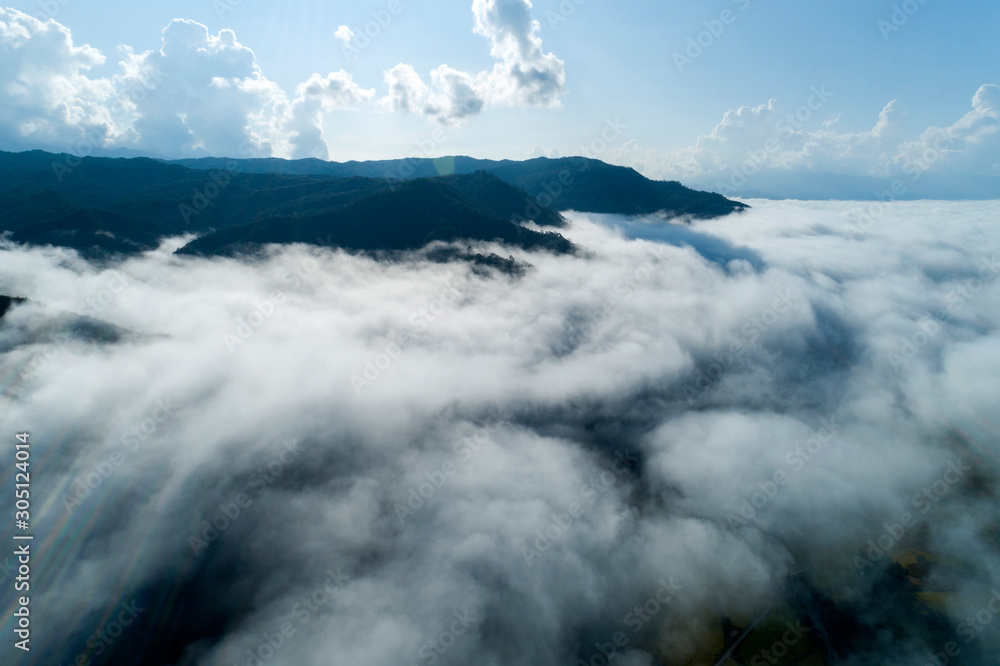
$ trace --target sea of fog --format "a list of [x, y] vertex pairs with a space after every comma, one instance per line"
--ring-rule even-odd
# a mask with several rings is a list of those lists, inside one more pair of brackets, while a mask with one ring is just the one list
[[[1000, 652], [1000, 624], [981, 621], [1000, 587], [997, 486], [1000, 457], [1000, 202], [752, 202], [747, 214], [690, 223], [571, 213], [565, 234], [583, 249], [571, 257], [479, 245], [472, 249], [531, 263], [522, 276], [428, 260], [420, 252], [391, 263], [310, 245], [277, 247], [256, 261], [172, 257], [177, 240], [143, 256], [97, 267], [66, 250], [0, 244], [0, 293], [30, 298], [0, 320], [0, 426], [3, 493], [13, 492], [13, 434], [31, 432], [33, 651], [20, 662], [215, 665], [424, 664], [637, 666], [711, 663], [743, 628], [775, 621], [805, 628], [811, 644], [850, 663], [913, 666], [954, 644], [969, 664]], [[933, 617], [913, 620], [909, 600], [891, 592], [912, 552], [926, 561], [918, 584], [932, 593]], [[13, 555], [1, 552], [3, 636], [13, 637]]]

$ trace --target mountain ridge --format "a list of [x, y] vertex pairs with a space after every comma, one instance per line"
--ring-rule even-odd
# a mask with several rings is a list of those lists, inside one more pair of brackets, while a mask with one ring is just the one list
[[[153, 250], [163, 238], [192, 235], [199, 238], [186, 252], [226, 254], [266, 243], [296, 242], [317, 243], [322, 237], [341, 248], [366, 251], [416, 249], [434, 241], [496, 241], [522, 248], [572, 253], [574, 246], [552, 230], [566, 226], [561, 210], [638, 215], [652, 212], [707, 217], [744, 210], [744, 205], [713, 194], [695, 191], [674, 182], [650, 181], [634, 170], [584, 158], [538, 159], [521, 162], [459, 158], [338, 164], [318, 161], [244, 161], [210, 158], [196, 161], [203, 168], [148, 158], [82, 158], [39, 151], [0, 154], [0, 231], [16, 242], [72, 248], [93, 259]], [[341, 170], [336, 174], [276, 173], [262, 170], [277, 166], [285, 170]], [[411, 177], [365, 176], [391, 167]]]
[[192, 158], [165, 162], [202, 170], [233, 170], [243, 173], [274, 173], [303, 176], [329, 175], [340, 177], [359, 176], [403, 181], [418, 178], [466, 174], [485, 171], [527, 192], [539, 207], [558, 210], [631, 215], [640, 215], [664, 212], [669, 215], [712, 218], [744, 210], [749, 206], [727, 199], [719, 194], [691, 189], [675, 181], [659, 181], [648, 179], [633, 168], [609, 164], [592, 158], [580, 157], [549, 158], [542, 157], [525, 160], [493, 160], [459, 156], [447, 156], [438, 158], [413, 157], [389, 160], [333, 162], [310, 158], [291, 160], [280, 158]]

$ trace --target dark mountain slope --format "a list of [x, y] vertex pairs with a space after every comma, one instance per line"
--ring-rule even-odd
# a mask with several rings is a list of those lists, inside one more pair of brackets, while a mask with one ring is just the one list
[[451, 186], [476, 205], [477, 209], [488, 215], [509, 219], [513, 216], [518, 222], [530, 220], [541, 226], [566, 227], [566, 221], [555, 209], [536, 206], [533, 210], [534, 199], [522, 189], [513, 187], [496, 176], [485, 171], [478, 171], [468, 175], [456, 175], [440, 177], [441, 181]]
[[[524, 162], [476, 160], [468, 157], [340, 164], [316, 161], [209, 159], [170, 163], [149, 159], [78, 158], [41, 152], [0, 153], [0, 230], [18, 242], [74, 248], [89, 258], [132, 254], [154, 248], [163, 238], [186, 235], [215, 236], [191, 247], [209, 255], [239, 243], [315, 241], [330, 236], [330, 243], [357, 250], [414, 248], [433, 240], [498, 240], [524, 247], [542, 247], [567, 252], [571, 244], [557, 236], [531, 233], [514, 223], [529, 221], [556, 228], [565, 224], [559, 210], [631, 214], [658, 212], [699, 216], [726, 214], [743, 207], [717, 195], [693, 191], [676, 183], [649, 180], [631, 169], [582, 158], [528, 160]], [[258, 172], [261, 168], [279, 169], [285, 173]]]
[[[269, 243], [304, 243], [329, 245], [363, 251], [416, 249], [435, 241], [478, 240], [496, 240], [523, 248], [541, 248], [556, 252], [570, 252], [574, 246], [559, 234], [535, 232], [510, 222], [510, 211], [502, 207], [498, 200], [522, 202], [524, 195], [486, 173], [469, 176], [408, 181], [353, 201], [340, 209], [295, 217], [278, 216], [250, 225], [233, 227], [203, 236], [181, 249], [179, 253], [211, 255], [252, 251], [257, 246]], [[481, 194], [485, 191], [496, 196], [485, 203], [464, 193]], [[505, 193], [495, 187], [493, 182], [510, 191]]]
[[[295, 239], [315, 240], [312, 230], [339, 238], [342, 246], [357, 249], [394, 249], [413, 246], [414, 234], [434, 238], [503, 239], [525, 246], [549, 245], [567, 248], [569, 243], [549, 243], [553, 239], [534, 238], [510, 224], [510, 219], [523, 213], [529, 195], [485, 173], [453, 177], [445, 185], [462, 207], [446, 197], [421, 198], [422, 189], [403, 187], [404, 181], [356, 177], [304, 176], [193, 170], [152, 160], [89, 158], [79, 160], [36, 151], [29, 153], [0, 153], [0, 231], [10, 232], [14, 241], [38, 245], [48, 244], [73, 248], [92, 258], [150, 250], [164, 237], [194, 233], [204, 235], [226, 228], [227, 238], [243, 238], [230, 228], [271, 220], [265, 228], [254, 227], [247, 242], [261, 234], [280, 243], [292, 238], [278, 230], [296, 220], [308, 220], [294, 226]], [[329, 225], [332, 214], [376, 196], [394, 194], [380, 207], [367, 200], [346, 217], [355, 226], [339, 231]], [[368, 209], [393, 223], [377, 222], [378, 236], [373, 238], [357, 216]], [[565, 221], [553, 210], [539, 210], [534, 217], [542, 225], [561, 226]], [[418, 197], [407, 205], [403, 199], [407, 196]], [[411, 230], [407, 215], [416, 215]], [[449, 225], [462, 233], [448, 233]]]

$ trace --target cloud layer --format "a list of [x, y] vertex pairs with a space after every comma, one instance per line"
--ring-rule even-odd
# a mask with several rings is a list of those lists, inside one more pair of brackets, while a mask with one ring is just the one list
[[[2, 319], [3, 431], [31, 428], [37, 568], [46, 578], [33, 592], [37, 639], [54, 663], [68, 663], [134, 599], [140, 619], [91, 657], [95, 663], [247, 664], [327, 664], [332, 657], [363, 664], [591, 664], [618, 631], [628, 638], [613, 664], [708, 662], [722, 650], [724, 627], [799, 621], [812, 629], [810, 644], [859, 664], [911, 664], [944, 637], [962, 642], [960, 624], [987, 604], [1000, 576], [996, 552], [1000, 297], [996, 203], [882, 204], [859, 229], [858, 204], [756, 203], [750, 212], [672, 233], [667, 222], [573, 215], [568, 237], [591, 251], [579, 257], [520, 254], [534, 266], [518, 279], [416, 256], [390, 264], [322, 248], [286, 247], [255, 263], [177, 258], [162, 250], [105, 269], [90, 266], [63, 250], [0, 246], [0, 291], [32, 298]], [[929, 558], [920, 583], [939, 594], [932, 619], [908, 611], [889, 555], [864, 554], [904, 521], [902, 541], [885, 547], [900, 562], [916, 551]], [[52, 335], [66, 309], [104, 319], [124, 331], [122, 341], [108, 344]], [[966, 655], [997, 653], [999, 636], [991, 628], [960, 644]]]

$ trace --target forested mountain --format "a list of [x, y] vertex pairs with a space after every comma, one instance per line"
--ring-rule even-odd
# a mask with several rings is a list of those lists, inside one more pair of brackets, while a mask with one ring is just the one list
[[522, 161], [477, 159], [461, 155], [438, 158], [409, 158], [390, 160], [336, 163], [313, 159], [289, 160], [270, 158], [235, 160], [212, 158], [177, 160], [172, 163], [198, 169], [229, 169], [247, 173], [278, 173], [292, 175], [330, 175], [340, 177], [358, 176], [401, 180], [486, 171], [536, 197], [540, 202], [559, 211], [575, 210], [589, 212], [634, 215], [660, 212], [704, 218], [716, 217], [747, 208], [744, 204], [729, 200], [718, 194], [690, 189], [675, 181], [652, 181], [631, 168], [608, 164], [599, 160], [581, 157], [537, 158]]
[[[567, 252], [573, 245], [555, 232], [544, 233], [524, 228], [523, 221], [557, 229], [565, 224], [559, 210], [631, 214], [658, 212], [706, 216], [741, 210], [744, 206], [718, 196], [690, 190], [676, 183], [651, 181], [632, 170], [583, 159], [494, 162], [464, 158], [339, 164], [307, 160], [200, 160], [172, 163], [149, 159], [84, 158], [35, 151], [20, 153], [0, 153], [0, 229], [17, 242], [72, 247], [90, 258], [150, 250], [164, 237], [192, 234], [199, 237], [182, 251], [215, 254], [246, 250], [263, 243], [323, 243], [354, 250], [398, 250], [419, 248], [432, 241], [497, 240], [513, 246]], [[392, 170], [407, 176], [393, 177]]]

